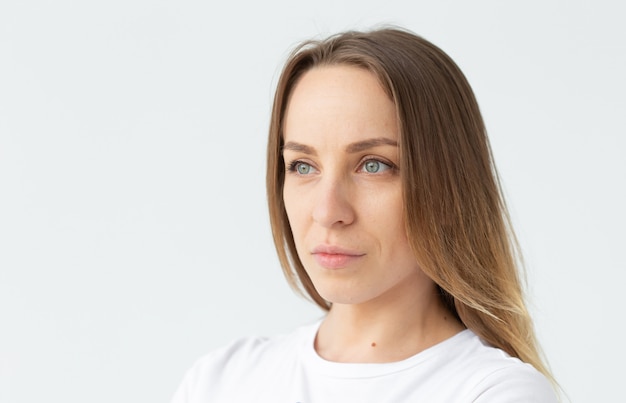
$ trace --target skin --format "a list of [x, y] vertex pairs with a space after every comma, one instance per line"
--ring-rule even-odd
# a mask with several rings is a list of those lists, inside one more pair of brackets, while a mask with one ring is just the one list
[[401, 177], [399, 171], [399, 136], [395, 106], [372, 73], [353, 66], [338, 65], [317, 67], [304, 74], [294, 88], [287, 106], [284, 129], [286, 174], [283, 192], [284, 202], [300, 259], [321, 296], [333, 304], [320, 328], [314, 345], [319, 355], [328, 360], [340, 362], [391, 362], [407, 358], [450, 337], [463, 329], [442, 304], [435, 285], [421, 270], [410, 248], [404, 227]]

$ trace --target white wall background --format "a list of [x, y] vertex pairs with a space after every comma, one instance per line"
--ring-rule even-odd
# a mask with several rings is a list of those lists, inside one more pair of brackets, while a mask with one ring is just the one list
[[623, 316], [626, 179], [626, 35], [624, 6], [618, 1], [392, 1], [236, 2], [119, 0], [95, 2], [3, 0], [0, 4], [0, 403], [60, 402], [166, 402], [194, 358], [238, 336], [285, 332], [320, 315], [317, 309], [292, 294], [282, 278], [270, 238], [264, 191], [264, 151], [271, 97], [279, 69], [289, 49], [301, 39], [381, 23], [400, 24], [426, 37], [447, 51], [467, 74], [481, 104], [528, 264], [529, 292], [540, 338], [557, 378], [573, 402], [615, 401], [623, 392], [624, 334], [616, 329]]

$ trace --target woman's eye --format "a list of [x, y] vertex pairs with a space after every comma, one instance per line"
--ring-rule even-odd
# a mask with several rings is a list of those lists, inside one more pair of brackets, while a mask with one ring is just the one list
[[310, 165], [303, 163], [298, 163], [296, 167], [297, 170], [299, 174], [303, 174], [304, 175], [308, 174], [312, 171], [312, 167]]
[[365, 172], [370, 173], [378, 173], [391, 169], [391, 166], [387, 164], [377, 160], [368, 160], [363, 163], [362, 168]]
[[300, 175], [308, 175], [314, 172], [314, 168], [309, 164], [305, 163], [301, 161], [293, 161], [289, 166], [289, 171], [294, 172]]

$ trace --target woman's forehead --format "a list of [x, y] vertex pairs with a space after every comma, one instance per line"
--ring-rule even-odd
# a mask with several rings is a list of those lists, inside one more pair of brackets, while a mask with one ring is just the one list
[[340, 65], [319, 67], [308, 71], [300, 79], [293, 90], [286, 109], [283, 131], [285, 141], [301, 141], [330, 136], [336, 141], [341, 143], [359, 141], [368, 138], [387, 137], [393, 140], [398, 138], [395, 106], [386, 94], [375, 75], [364, 69], [352, 66]]

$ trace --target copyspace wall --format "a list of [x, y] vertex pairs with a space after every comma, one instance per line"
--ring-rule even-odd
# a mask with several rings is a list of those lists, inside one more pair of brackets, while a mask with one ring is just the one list
[[620, 382], [615, 364], [626, 360], [617, 324], [624, 304], [620, 298], [626, 267], [621, 255], [625, 240], [626, 126], [624, 122], [626, 54], [622, 4], [616, 1], [578, 2], [349, 1], [216, 3], [196, 1], [122, 1], [92, 2], [39, 0], [30, 2], [5, 1], [0, 4], [0, 401], [8, 403], [43, 402], [167, 402], [183, 374], [198, 356], [235, 338], [248, 335], [281, 333], [320, 317], [322, 312], [291, 291], [282, 277], [271, 239], [264, 194], [266, 129], [274, 85], [282, 62], [297, 41], [345, 30], [392, 24], [403, 26], [436, 43], [456, 60], [473, 86], [483, 112], [515, 225], [526, 257], [529, 299], [540, 339], [556, 377], [573, 401], [614, 401]]

